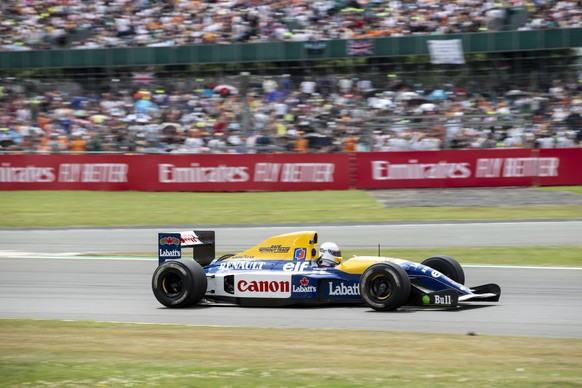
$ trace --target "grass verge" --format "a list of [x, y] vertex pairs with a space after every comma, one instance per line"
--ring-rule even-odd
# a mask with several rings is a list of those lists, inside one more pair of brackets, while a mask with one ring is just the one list
[[[498, 247], [470, 247], [395, 249], [382, 249], [380, 253], [383, 256], [395, 257], [418, 262], [435, 255], [444, 254], [454, 257], [463, 264], [498, 265], [553, 266], [576, 267], [582, 267], [582, 245], [578, 246], [518, 246], [510, 247], [506, 246]], [[369, 255], [374, 256], [378, 255], [377, 249], [342, 249], [343, 258], [348, 258], [358, 255]], [[87, 255], [90, 256], [118, 256], [145, 257], [157, 260], [155, 252], [148, 253], [136, 253], [132, 254], [122, 253], [115, 255], [105, 254]], [[219, 257], [229, 252], [218, 252], [215, 257]]]
[[[156, 192], [106, 192], [84, 191], [4, 191], [0, 203], [0, 228], [37, 227], [93, 226], [201, 225], [232, 224], [264, 224], [297, 223], [420, 221], [449, 220], [507, 220], [530, 219], [574, 219], [582, 217], [582, 205], [507, 207], [476, 207], [472, 208], [440, 207], [384, 208], [365, 191], [350, 190], [345, 191], [220, 193]], [[568, 189], [576, 194], [581, 190], [577, 187]]]
[[[548, 246], [506, 247], [468, 247], [405, 249], [383, 249], [380, 254], [414, 261], [421, 261], [428, 257], [443, 254], [456, 258], [461, 264], [512, 265], [545, 266], [555, 266], [582, 267], [582, 245], [578, 246]], [[377, 255], [377, 250], [351, 251], [342, 252], [345, 257], [350, 257], [356, 254], [361, 255]]]
[[349, 387], [358, 386], [399, 386], [432, 387], [464, 386], [479, 387], [504, 386], [520, 387], [575, 386], [582, 384], [582, 374], [579, 367], [582, 362], [582, 340], [566, 339], [539, 339], [512, 337], [441, 335], [384, 332], [271, 329], [255, 329], [72, 322], [15, 320], [0, 320], [0, 370], [3, 386], [17, 387], [34, 386], [52, 387], [211, 386], [253, 387], [257, 386], [282, 387], [311, 386]]

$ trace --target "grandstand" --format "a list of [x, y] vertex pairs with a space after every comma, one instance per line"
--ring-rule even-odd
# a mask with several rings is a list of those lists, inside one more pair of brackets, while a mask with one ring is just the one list
[[303, 1], [207, 2], [149, 0], [133, 1], [44, 1], [9, 0], [1, 3], [0, 84], [0, 151], [6, 152], [309, 152], [460, 148], [575, 146], [580, 140], [582, 124], [582, 54], [582, 9], [576, 1], [534, 3], [517, 1], [504, 5], [478, 1]]

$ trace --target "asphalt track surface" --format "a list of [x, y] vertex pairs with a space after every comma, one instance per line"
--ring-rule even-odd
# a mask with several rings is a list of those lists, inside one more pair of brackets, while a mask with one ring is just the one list
[[[319, 232], [320, 241], [335, 241], [343, 248], [377, 248], [378, 244], [383, 248], [483, 246], [578, 245], [582, 244], [582, 220], [570, 221], [500, 222], [457, 222], [366, 224], [324, 224], [320, 225], [258, 226], [241, 225], [227, 226], [201, 226], [196, 229], [216, 230], [217, 251], [223, 253], [240, 251], [256, 244], [273, 235], [303, 230], [313, 230]], [[74, 252], [87, 253], [150, 253], [154, 256], [157, 249], [157, 233], [162, 232], [173, 232], [187, 230], [193, 226], [183, 226], [169, 227], [158, 227], [113, 229], [109, 228], [43, 229], [19, 230], [0, 230], [0, 252], [20, 251], [55, 253]]]
[[[150, 286], [151, 275], [157, 264], [156, 260], [103, 257], [82, 258], [65, 255], [72, 252], [94, 253], [155, 252], [158, 231], [184, 230], [179, 228], [22, 230], [0, 230], [0, 318], [21, 318], [204, 325], [294, 328], [351, 329], [422, 332], [427, 333], [478, 334], [538, 337], [582, 338], [582, 269], [552, 268], [465, 266], [468, 286], [493, 282], [501, 285], [502, 295], [499, 303], [474, 304], [455, 310], [427, 310], [410, 308], [388, 313], [378, 313], [364, 306], [301, 307], [287, 308], [243, 308], [235, 306], [199, 306], [178, 310], [166, 309], [154, 299]], [[382, 248], [401, 247], [548, 245], [581, 245], [582, 221], [560, 222], [448, 223], [413, 224], [333, 225], [306, 227], [216, 227], [219, 251], [235, 251], [258, 243], [268, 236], [301, 229], [319, 231], [321, 240], [342, 241], [345, 248], [374, 247], [380, 243]]]

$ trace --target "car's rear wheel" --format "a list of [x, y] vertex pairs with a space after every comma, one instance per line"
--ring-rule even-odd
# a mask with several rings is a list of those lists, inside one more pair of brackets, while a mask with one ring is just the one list
[[207, 286], [207, 279], [204, 270], [200, 264], [191, 259], [182, 259], [178, 260], [169, 260], [165, 262], [156, 269], [152, 278], [152, 290], [157, 300], [166, 307], [175, 308], [179, 308], [188, 307], [201, 301], [206, 292]]
[[379, 263], [371, 266], [364, 272], [360, 280], [360, 292], [362, 297], [368, 306], [379, 311], [388, 311], [395, 310], [404, 305], [409, 300], [411, 291], [411, 284], [408, 276], [404, 269], [397, 265], [392, 263]]
[[430, 257], [424, 260], [421, 264], [432, 268], [440, 272], [444, 275], [460, 284], [465, 284], [465, 276], [464, 271], [462, 267], [458, 261], [451, 257], [446, 255], [439, 255]]

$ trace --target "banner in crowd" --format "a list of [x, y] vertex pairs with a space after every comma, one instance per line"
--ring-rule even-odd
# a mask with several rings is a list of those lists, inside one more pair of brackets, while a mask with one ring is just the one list
[[357, 153], [356, 158], [357, 182], [356, 187], [360, 189], [415, 188], [483, 187], [556, 185], [582, 185], [582, 148], [572, 148], [570, 149], [542, 149], [468, 150], [401, 152], [383, 152]]
[[60, 154], [56, 155], [0, 155], [0, 190], [124, 190], [147, 191], [286, 191], [317, 190], [344, 190], [350, 188], [349, 163], [349, 154], [237, 154], [203, 155], [120, 155], [86, 154], [70, 155]]
[[462, 42], [460, 39], [449, 39], [447, 40], [430, 40], [427, 42], [432, 64], [465, 64], [465, 60], [463, 51]]
[[351, 154], [242, 154], [180, 155], [162, 154], [140, 155], [70, 154], [40, 155], [0, 155], [0, 190], [109, 190], [160, 191], [286, 191], [368, 189], [525, 186], [582, 185], [582, 148], [564, 149], [517, 149], [355, 153]]
[[368, 39], [355, 39], [347, 41], [347, 56], [361, 56], [372, 55], [374, 52], [374, 46], [372, 41]]
[[315, 40], [317, 41], [309, 41], [304, 43], [304, 47], [308, 55], [319, 55], [324, 53], [327, 46], [327, 43], [324, 41], [319, 41]]

